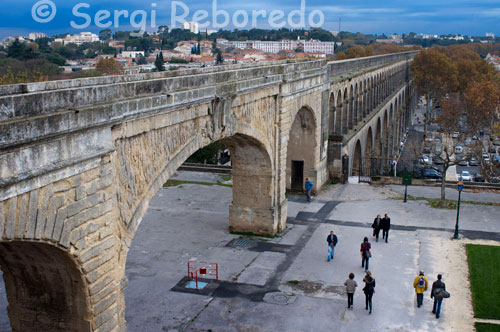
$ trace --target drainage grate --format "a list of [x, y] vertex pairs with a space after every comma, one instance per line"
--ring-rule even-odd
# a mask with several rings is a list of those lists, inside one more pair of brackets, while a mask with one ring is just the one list
[[263, 299], [264, 302], [272, 304], [285, 305], [291, 304], [294, 303], [297, 298], [298, 297], [292, 294], [287, 294], [280, 292], [272, 292], [270, 293], [266, 293]]
[[239, 239], [234, 242], [234, 244], [235, 246], [248, 247], [253, 245], [253, 242], [249, 240], [245, 239]]

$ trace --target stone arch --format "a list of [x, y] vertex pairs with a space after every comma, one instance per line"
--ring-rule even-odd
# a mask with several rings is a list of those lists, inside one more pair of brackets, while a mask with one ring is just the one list
[[342, 107], [343, 107], [342, 100], [342, 94], [341, 90], [338, 90], [337, 95], [336, 102], [336, 106], [335, 125], [335, 132], [338, 133], [342, 133], [342, 120], [343, 122], [342, 115], [343, 114]]
[[349, 124], [347, 128], [352, 129], [355, 124], [355, 115], [356, 109], [355, 111], [356, 103], [356, 99], [355, 92], [353, 84], [350, 85], [349, 96], [349, 111], [348, 118]]
[[336, 108], [334, 94], [335, 93], [331, 93], [330, 95], [329, 102], [329, 119], [328, 134], [330, 134], [334, 132], [335, 130], [335, 126]]
[[9, 305], [8, 312], [13, 332], [32, 331], [35, 325], [37, 330], [87, 332], [92, 330], [90, 305], [87, 300], [89, 292], [86, 281], [82, 274], [80, 264], [66, 251], [53, 245], [40, 242], [14, 241], [10, 242], [0, 242], [0, 266], [3, 272]]
[[349, 97], [347, 88], [344, 89], [343, 100], [343, 104], [342, 109], [343, 107], [342, 126], [342, 133], [345, 134], [348, 132], [349, 126], [349, 107], [350, 109], [349, 101]]
[[369, 92], [368, 91], [369, 88], [367, 84], [368, 80], [365, 76], [363, 83], [363, 88], [362, 92], [363, 94], [363, 98], [362, 117], [365, 118], [369, 112], [368, 111], [369, 104], [368, 95]]
[[362, 149], [360, 140], [358, 139], [355, 146], [353, 154], [352, 170], [351, 175], [354, 176], [363, 175], [362, 164]]
[[313, 111], [308, 106], [303, 106], [296, 114], [290, 130], [287, 151], [287, 169], [286, 167], [287, 190], [302, 191], [306, 177], [309, 178], [313, 183], [317, 184], [317, 175], [315, 167], [316, 154], [315, 154], [317, 142], [316, 134], [317, 122]]
[[394, 107], [392, 102], [390, 106], [390, 107], [388, 123], [389, 128], [388, 131], [388, 157], [392, 157], [393, 153], [394, 146], [395, 132], [395, 124]]
[[373, 137], [372, 128], [371, 125], [368, 129], [368, 132], [366, 138], [365, 147], [365, 151], [363, 157], [364, 161], [364, 165], [363, 170], [364, 168], [364, 174], [362, 175], [371, 175], [371, 170], [372, 159], [371, 159], [374, 154], [373, 147]]

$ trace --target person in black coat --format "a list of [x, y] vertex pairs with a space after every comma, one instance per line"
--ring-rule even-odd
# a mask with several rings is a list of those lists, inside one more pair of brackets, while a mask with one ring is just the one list
[[365, 277], [363, 278], [363, 282], [365, 282], [365, 286], [364, 286], [363, 290], [365, 294], [365, 300], [366, 304], [365, 309], [368, 310], [369, 308], [369, 314], [371, 314], [372, 310], [372, 299], [373, 295], [375, 292], [375, 280], [372, 275], [371, 271], [367, 271]]
[[435, 296], [437, 292], [435, 291], [440, 288], [441, 289], [446, 290], [446, 288], [445, 283], [441, 281], [443, 275], [439, 274], [437, 276], [437, 280], [432, 284], [431, 295], [430, 295], [432, 300], [432, 298], [434, 299], [434, 303], [432, 313], [436, 314], [436, 318], [438, 319], [440, 315], [441, 307], [443, 299], [443, 297], [441, 297]]
[[329, 260], [334, 258], [334, 254], [335, 246], [336, 246], [338, 242], [338, 238], [337, 237], [332, 230], [328, 236], [327, 235], [328, 249], [328, 262]]
[[385, 217], [382, 219], [383, 239], [385, 239], [385, 242], [388, 243], [388, 238], [390, 227], [390, 218], [387, 213], [383, 216]]
[[374, 221], [371, 226], [373, 229], [373, 236], [376, 237], [376, 242], [378, 242], [380, 229], [381, 229], [382, 220], [379, 214], [378, 214], [374, 220]]

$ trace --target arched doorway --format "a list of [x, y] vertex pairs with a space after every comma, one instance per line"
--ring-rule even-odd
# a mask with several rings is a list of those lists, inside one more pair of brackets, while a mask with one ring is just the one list
[[287, 169], [286, 173], [287, 183], [287, 190], [296, 191], [302, 191], [304, 186], [305, 179], [309, 178], [312, 182], [316, 184], [316, 173], [314, 168], [316, 151], [316, 125], [313, 112], [308, 107], [302, 107], [296, 115], [290, 131], [287, 152]]
[[352, 176], [359, 176], [363, 175], [362, 167], [361, 148], [361, 144], [359, 140], [357, 140], [356, 145], [354, 150], [353, 159]]

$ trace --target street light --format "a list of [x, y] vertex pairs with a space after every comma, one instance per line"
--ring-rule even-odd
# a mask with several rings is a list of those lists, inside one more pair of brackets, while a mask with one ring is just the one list
[[458, 198], [457, 211], [457, 215], [455, 228], [454, 239], [458, 239], [459, 237], [458, 233], [459, 221], [460, 203], [462, 188], [463, 190], [463, 181], [459, 181], [458, 184], [458, 188], [459, 194]]

